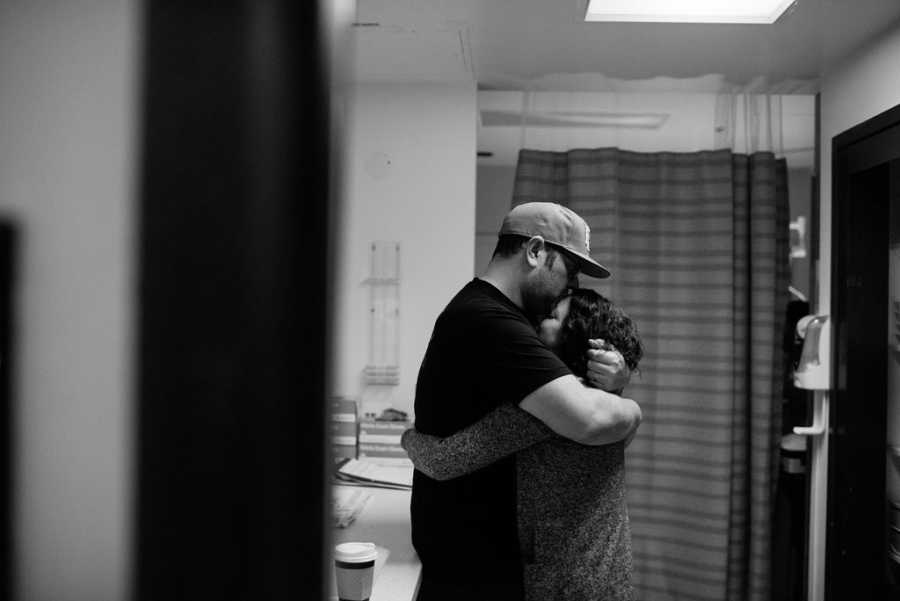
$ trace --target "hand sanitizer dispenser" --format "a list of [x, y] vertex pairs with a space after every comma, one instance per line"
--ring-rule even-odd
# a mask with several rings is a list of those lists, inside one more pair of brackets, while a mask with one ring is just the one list
[[797, 324], [797, 333], [804, 341], [799, 364], [794, 373], [794, 385], [798, 388], [813, 390], [829, 390], [830, 374], [829, 354], [830, 348], [830, 322], [827, 315], [809, 315], [800, 319]]

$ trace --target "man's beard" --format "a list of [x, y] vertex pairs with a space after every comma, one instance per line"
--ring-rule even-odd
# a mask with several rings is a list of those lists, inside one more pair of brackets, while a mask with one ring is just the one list
[[552, 294], [537, 283], [533, 285], [525, 288], [522, 292], [522, 296], [523, 310], [526, 316], [535, 327], [546, 317], [551, 313], [556, 300], [556, 296]]

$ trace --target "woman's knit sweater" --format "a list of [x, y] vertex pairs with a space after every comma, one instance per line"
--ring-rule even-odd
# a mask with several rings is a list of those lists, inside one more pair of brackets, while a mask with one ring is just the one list
[[629, 601], [633, 600], [631, 540], [625, 495], [624, 442], [595, 446], [582, 445], [556, 435], [540, 421], [516, 406], [503, 405], [469, 427], [443, 439], [409, 430], [403, 434], [403, 444], [417, 469], [435, 479], [446, 480], [469, 473], [516, 452], [517, 476], [517, 518], [520, 545], [524, 566], [526, 600], [531, 601]]

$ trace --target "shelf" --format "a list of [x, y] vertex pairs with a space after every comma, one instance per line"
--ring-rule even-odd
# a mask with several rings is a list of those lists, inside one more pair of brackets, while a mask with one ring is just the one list
[[400, 305], [400, 242], [375, 241], [371, 245], [371, 263], [368, 277], [362, 282], [369, 290], [369, 304], [370, 324], [368, 360], [364, 372], [364, 382], [368, 385], [377, 385], [398, 386], [400, 379], [399, 357]]
[[364, 370], [365, 381], [369, 384], [391, 385], [395, 385], [399, 384], [399, 375], [400, 369], [398, 365], [380, 366], [367, 365]]

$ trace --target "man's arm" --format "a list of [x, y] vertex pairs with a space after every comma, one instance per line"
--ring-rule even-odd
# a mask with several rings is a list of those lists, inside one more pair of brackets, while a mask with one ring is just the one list
[[510, 404], [504, 404], [489, 413], [477, 422], [445, 438], [423, 434], [413, 429], [405, 431], [400, 442], [409, 455], [416, 469], [437, 480], [446, 480], [470, 473], [514, 453], [553, 436], [553, 432], [545, 425], [518, 407]]
[[538, 388], [523, 399], [518, 406], [537, 418], [558, 434], [579, 443], [597, 446], [612, 443], [628, 438], [639, 426], [642, 416], [640, 408], [633, 400], [617, 396], [601, 390], [584, 386], [572, 374], [557, 378]]

